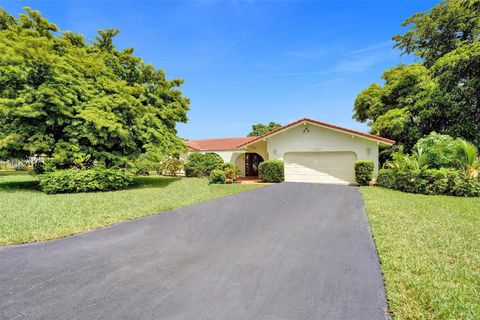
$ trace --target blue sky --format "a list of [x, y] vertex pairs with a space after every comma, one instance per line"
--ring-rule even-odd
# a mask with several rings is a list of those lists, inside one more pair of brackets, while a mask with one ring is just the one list
[[183, 78], [185, 83], [181, 90], [191, 99], [190, 122], [178, 126], [180, 136], [188, 139], [243, 136], [249, 132], [251, 124], [273, 121], [285, 124], [300, 118], [307, 117], [367, 132], [368, 127], [351, 119], [355, 96], [373, 82], [380, 82], [383, 71], [401, 62], [408, 63], [413, 61], [412, 57], [401, 57], [399, 52], [393, 48], [392, 36], [402, 32], [401, 23], [415, 12], [426, 10], [434, 5], [435, 1], [405, 1], [193, 1], [189, 2], [171, 1], [21, 1], [4, 1], [1, 6], [15, 16], [27, 5], [40, 11], [63, 30], [70, 30], [84, 34], [89, 39], [93, 39], [97, 29], [113, 27], [121, 30], [115, 42], [119, 48], [134, 47], [136, 54], [155, 66], [166, 71], [169, 78]]

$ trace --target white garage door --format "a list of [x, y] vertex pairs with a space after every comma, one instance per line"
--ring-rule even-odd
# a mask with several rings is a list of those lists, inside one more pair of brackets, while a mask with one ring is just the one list
[[355, 183], [354, 164], [357, 158], [355, 153], [351, 152], [294, 152], [284, 154], [285, 172], [285, 181], [294, 182], [307, 182], [326, 183], [349, 184]]

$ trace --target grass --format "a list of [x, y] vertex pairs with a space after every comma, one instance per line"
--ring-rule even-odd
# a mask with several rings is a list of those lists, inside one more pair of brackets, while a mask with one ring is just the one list
[[0, 175], [0, 245], [9, 245], [54, 239], [128, 220], [183, 206], [195, 204], [200, 202], [249, 190], [260, 187], [257, 185], [209, 185], [205, 179], [191, 178], [173, 178], [156, 176], [142, 177], [137, 178], [133, 187], [126, 190], [109, 192], [49, 195], [37, 190], [38, 182], [28, 175], [14, 175], [10, 176]]
[[361, 187], [368, 216], [379, 255], [385, 280], [389, 305], [395, 319], [480, 319], [480, 198], [466, 198], [442, 196], [431, 196], [411, 194], [381, 188]]

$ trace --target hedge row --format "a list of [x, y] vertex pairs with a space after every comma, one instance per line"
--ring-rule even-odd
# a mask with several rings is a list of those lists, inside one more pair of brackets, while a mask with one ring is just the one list
[[59, 170], [39, 176], [40, 180], [40, 186], [43, 191], [49, 194], [62, 193], [67, 193], [88, 192], [114, 190], [125, 189], [133, 182], [133, 174], [129, 172], [115, 169], [94, 168], [79, 170], [75, 169]]
[[464, 174], [456, 170], [443, 168], [444, 169], [427, 169], [411, 171], [402, 171], [391, 169], [381, 169], [378, 174], [377, 179], [377, 185], [388, 188], [413, 193], [417, 193], [431, 195], [449, 195], [471, 197], [476, 197], [480, 196], [480, 179], [469, 179], [465, 178]]

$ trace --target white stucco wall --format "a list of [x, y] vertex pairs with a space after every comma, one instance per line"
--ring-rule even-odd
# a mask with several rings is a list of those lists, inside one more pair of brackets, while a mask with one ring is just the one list
[[219, 150], [216, 150], [212, 151], [190, 151], [187, 153], [180, 154], [179, 158], [185, 161], [187, 161], [188, 157], [188, 155], [196, 152], [205, 153], [213, 153], [217, 154], [222, 158], [224, 162], [230, 162], [235, 163], [240, 170], [240, 175], [243, 176], [245, 175], [245, 160], [244, 155], [245, 151], [243, 150], [225, 150], [217, 151]]
[[295, 126], [277, 134], [267, 138], [267, 151], [270, 160], [277, 159], [283, 160], [284, 154], [288, 152], [306, 152], [351, 151], [356, 154], [358, 160], [370, 160], [374, 161], [376, 173], [378, 170], [378, 143], [358, 136], [352, 136], [351, 134], [335, 131], [331, 129], [325, 128], [310, 123], [305, 126], [303, 124]]

